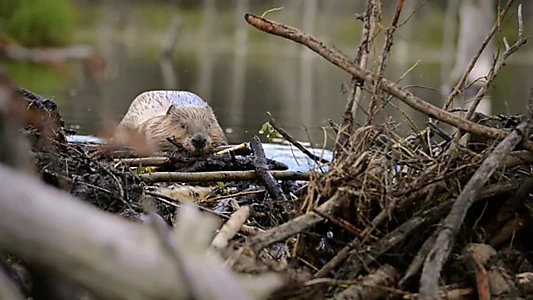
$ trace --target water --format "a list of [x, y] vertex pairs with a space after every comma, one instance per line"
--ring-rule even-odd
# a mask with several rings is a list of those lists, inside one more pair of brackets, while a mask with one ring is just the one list
[[[3, 65], [16, 84], [56, 100], [67, 126], [76, 129], [79, 135], [98, 135], [111, 124], [119, 122], [134, 97], [146, 90], [161, 89], [189, 90], [199, 95], [211, 105], [232, 144], [249, 141], [269, 119], [267, 111], [297, 140], [308, 141], [315, 148], [325, 147], [332, 149], [334, 135], [328, 124], [329, 118], [339, 124], [345, 106], [346, 88], [351, 76], [304, 47], [284, 39], [259, 32], [243, 23], [242, 15], [235, 15], [231, 9], [216, 11], [216, 21], [210, 23], [204, 18], [210, 11], [194, 10], [174, 10], [173, 4], [131, 4], [124, 8], [108, 7], [104, 0], [103, 4], [88, 4], [83, 8], [90, 16], [97, 10], [102, 16], [79, 28], [78, 40], [93, 46], [97, 54], [105, 59], [105, 70], [79, 62], [71, 62], [64, 68], [52, 68], [10, 62]], [[416, 67], [404, 76], [400, 84], [432, 104], [440, 106], [444, 101], [438, 92], [440, 88], [441, 56], [453, 58], [453, 53], [440, 53], [439, 45], [431, 44], [432, 34], [441, 32], [440, 23], [426, 20], [420, 16], [398, 30], [386, 75], [390, 80], [397, 80], [418, 61]], [[509, 63], [499, 75], [491, 92], [492, 99], [490, 105], [493, 113], [522, 113], [529, 97], [530, 83], [528, 79], [533, 69], [528, 59], [517, 58]], [[307, 28], [310, 32], [352, 57], [355, 52], [361, 27], [353, 19], [353, 6], [350, 10], [336, 9], [330, 14], [326, 11], [317, 15], [317, 25]], [[390, 105], [378, 116], [377, 124], [390, 117], [397, 121], [402, 130], [408, 131], [410, 123], [406, 121], [406, 115], [419, 127], [423, 127], [428, 118], [394, 99]], [[171, 60], [163, 61], [159, 59], [161, 41], [173, 13], [181, 13], [183, 25], [178, 35], [178, 41]], [[289, 2], [274, 2], [269, 5], [281, 4], [285, 9], [272, 15], [274, 19], [299, 27], [304, 26], [299, 8], [291, 9]], [[361, 109], [356, 121], [364, 122], [366, 117]], [[262, 8], [252, 7], [245, 11], [262, 12]], [[366, 109], [368, 102], [366, 98], [361, 106]]]
[[[284, 163], [289, 167], [289, 171], [295, 171], [302, 172], [313, 171], [324, 172], [328, 170], [327, 166], [323, 165], [319, 165], [298, 149], [291, 145], [286, 145], [270, 143], [263, 143], [263, 147], [266, 157]], [[88, 135], [68, 135], [67, 140], [72, 143], [94, 143], [99, 144], [104, 141], [100, 138]], [[332, 152], [326, 149], [319, 149], [308, 147], [305, 148], [317, 156], [332, 161]]]

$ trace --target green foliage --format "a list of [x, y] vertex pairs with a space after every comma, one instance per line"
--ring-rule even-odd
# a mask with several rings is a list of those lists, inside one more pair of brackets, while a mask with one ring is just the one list
[[267, 123], [264, 123], [259, 131], [259, 134], [266, 134], [266, 136], [269, 142], [272, 142], [274, 138], [281, 138], [282, 136], [273, 128], [269, 122], [265, 122]]
[[60, 46], [70, 43], [74, 34], [76, 13], [70, 0], [1, 0], [0, 9], [0, 24], [2, 31], [2, 35], [9, 41], [13, 41], [28, 46]]

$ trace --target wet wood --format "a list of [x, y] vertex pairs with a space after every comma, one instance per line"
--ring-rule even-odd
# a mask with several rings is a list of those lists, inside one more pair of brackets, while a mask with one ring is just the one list
[[255, 136], [251, 139], [250, 145], [254, 153], [254, 161], [255, 171], [258, 177], [262, 182], [270, 195], [274, 200], [287, 200], [287, 198], [283, 192], [280, 185], [269, 171], [265, 154], [259, 137]]

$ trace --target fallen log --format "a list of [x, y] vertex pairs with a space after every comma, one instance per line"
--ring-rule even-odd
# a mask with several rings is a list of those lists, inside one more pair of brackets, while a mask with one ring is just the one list
[[[164, 247], [159, 236], [146, 224], [127, 221], [120, 217], [104, 212], [62, 191], [46, 185], [35, 179], [0, 164], [0, 181], [10, 189], [0, 188], [0, 248], [19, 256], [29, 263], [39, 266], [79, 284], [98, 297], [118, 299], [189, 299], [190, 287], [184, 277], [195, 271], [193, 267], [185, 274], [180, 271], [184, 266], [177, 263]], [[187, 253], [195, 253], [201, 258], [208, 254], [202, 254], [205, 246], [190, 240], [185, 243], [179, 243], [180, 237], [170, 237], [172, 243], [182, 251], [184, 259], [188, 259]], [[265, 297], [261, 290], [279, 288], [281, 281], [270, 276], [261, 286], [245, 285], [238, 288], [248, 289], [249, 297]], [[225, 266], [216, 264], [208, 259], [206, 263], [211, 273], [221, 272], [226, 273]], [[202, 226], [200, 220], [194, 219], [190, 221], [199, 235], [211, 228]], [[245, 291], [234, 291], [236, 295]], [[220, 286], [221, 291], [227, 287]]]

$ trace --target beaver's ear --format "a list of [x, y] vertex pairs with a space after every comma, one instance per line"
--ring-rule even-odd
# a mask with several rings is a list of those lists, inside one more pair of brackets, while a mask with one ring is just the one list
[[167, 111], [166, 114], [167, 115], [175, 114], [177, 109], [175, 105], [170, 105], [170, 106]]

